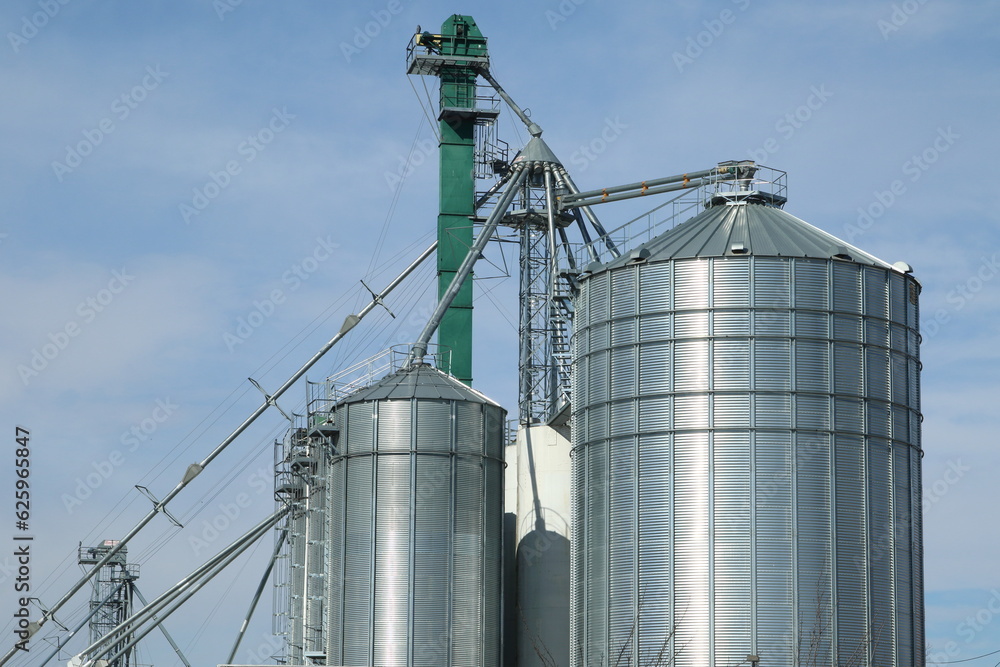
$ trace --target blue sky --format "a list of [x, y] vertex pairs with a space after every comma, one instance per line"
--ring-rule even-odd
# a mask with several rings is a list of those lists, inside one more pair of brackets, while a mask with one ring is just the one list
[[[722, 160], [753, 158], [788, 172], [789, 212], [888, 261], [908, 261], [923, 284], [923, 396], [927, 633], [932, 652], [957, 661], [1000, 648], [1000, 532], [995, 529], [1000, 351], [1000, 218], [990, 200], [996, 190], [994, 161], [1000, 141], [1000, 6], [995, 2], [883, 1], [821, 4], [740, 0], [713, 3], [576, 0], [466, 4], [401, 0], [362, 2], [7, 0], [0, 9], [0, 70], [6, 93], [0, 112], [0, 289], [6, 308], [0, 331], [0, 402], [11, 443], [18, 424], [32, 431], [33, 593], [50, 605], [76, 577], [76, 548], [123, 534], [149, 507], [132, 485], [143, 484], [160, 497], [261, 402], [247, 376], [274, 390], [364, 302], [360, 279], [379, 287], [430, 242], [436, 213], [436, 159], [415, 159], [433, 135], [421, 109], [422, 81], [406, 82], [404, 49], [417, 24], [433, 30], [454, 12], [472, 14], [488, 38], [495, 76], [545, 130], [545, 138], [583, 190], [706, 168]], [[160, 517], [130, 545], [130, 557], [141, 565], [140, 588], [149, 599], [271, 510], [271, 493], [260, 483], [272, 466], [271, 442], [285, 430], [281, 417], [269, 414], [170, 505], [187, 528], [180, 532]], [[266, 543], [242, 567], [222, 577], [167, 624], [194, 664], [223, 661], [268, 551]], [[512, 409], [516, 404], [515, 285], [481, 270], [476, 329], [476, 386]], [[398, 318], [377, 311], [309, 375], [316, 378], [418, 334], [435, 300], [426, 269], [388, 302]], [[6, 562], [0, 557], [0, 605], [6, 637], [15, 602]], [[176, 664], [164, 640], [152, 637], [141, 659], [160, 665]], [[270, 621], [262, 613], [238, 659], [265, 643]], [[612, 205], [600, 212], [611, 227], [641, 208]], [[505, 116], [500, 132], [515, 147], [526, 137]], [[299, 410], [305, 390], [294, 388], [281, 404]], [[408, 160], [414, 167], [396, 192], [389, 184]], [[71, 623], [86, 603], [81, 596], [59, 618]], [[212, 521], [224, 528], [210, 541]]]

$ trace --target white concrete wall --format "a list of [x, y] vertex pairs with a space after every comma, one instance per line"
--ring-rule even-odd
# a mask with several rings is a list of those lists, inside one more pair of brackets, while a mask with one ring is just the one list
[[508, 462], [506, 490], [508, 503], [507, 511], [516, 511], [517, 606], [513, 620], [516, 624], [519, 667], [569, 667], [570, 531], [570, 444], [567, 431], [543, 425], [519, 428], [515, 447], [508, 447], [508, 455], [516, 448]]

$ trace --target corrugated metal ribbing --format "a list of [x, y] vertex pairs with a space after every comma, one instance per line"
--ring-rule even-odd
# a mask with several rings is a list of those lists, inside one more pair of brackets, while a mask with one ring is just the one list
[[752, 561], [751, 532], [746, 529], [750, 518], [747, 513], [751, 490], [751, 470], [749, 432], [745, 430], [739, 433], [715, 433], [713, 439], [713, 457], [712, 482], [714, 541], [712, 549], [714, 593], [714, 664], [736, 664], [752, 653], [751, 638]]
[[335, 644], [342, 643], [344, 664], [370, 665], [371, 633], [370, 629], [372, 584], [372, 543], [373, 527], [372, 509], [374, 502], [373, 485], [374, 457], [361, 457], [350, 460], [350, 468], [346, 470], [347, 496], [346, 514], [347, 520], [346, 542], [344, 554], [339, 558], [344, 564], [344, 597], [343, 630], [338, 633], [338, 628], [330, 628], [330, 635]]
[[793, 502], [791, 481], [792, 469], [791, 435], [787, 432], [756, 431], [752, 446], [754, 454], [753, 476], [754, 490], [754, 502], [752, 508], [749, 496], [744, 498], [740, 514], [745, 526], [752, 523], [756, 528], [754, 552], [756, 557], [756, 634], [758, 655], [788, 655], [792, 636], [791, 631], [795, 626], [793, 592]]
[[[388, 376], [374, 388], [337, 405], [337, 422], [342, 425], [339, 450], [348, 454], [335, 454], [329, 465], [329, 489], [327, 654], [331, 664], [374, 665], [389, 667], [498, 667], [500, 658], [501, 593], [500, 578], [503, 531], [503, 483], [502, 452], [505, 413], [446, 375], [425, 366], [398, 373], [414, 373], [413, 379]], [[451, 395], [467, 391], [470, 400], [436, 398], [439, 394]], [[424, 389], [425, 384], [439, 383], [441, 387]], [[368, 391], [379, 398], [363, 398]]]
[[378, 451], [383, 452], [409, 452], [411, 447], [411, 414], [412, 402], [400, 400], [378, 402], [377, 431]]
[[[327, 627], [342, 627], [344, 620], [344, 529], [346, 523], [345, 510], [346, 506], [345, 467], [339, 466], [330, 471], [328, 479], [328, 509], [327, 546], [329, 557], [329, 564], [327, 568]], [[327, 635], [327, 658], [333, 664], [344, 664], [342, 641], [332, 641]]]
[[[451, 665], [482, 665], [482, 628], [483, 558], [483, 521], [482, 512], [456, 511], [455, 530], [452, 555], [453, 587], [452, 652]], [[455, 488], [456, 508], [475, 507], [483, 503], [483, 488], [482, 467], [479, 461], [456, 459], [456, 478], [462, 481]]]
[[894, 604], [896, 609], [896, 642], [899, 664], [911, 664], [913, 660], [914, 617], [913, 612], [914, 592], [910, 584], [913, 574], [913, 521], [910, 485], [912, 481], [910, 466], [910, 453], [908, 447], [894, 446], [891, 451], [891, 458], [893, 481], [893, 513], [892, 548], [889, 555], [892, 559]]
[[704, 433], [692, 434], [677, 433], [674, 437], [673, 502], [673, 536], [674, 606], [678, 623], [676, 630], [677, 645], [682, 648], [681, 665], [715, 664], [711, 659], [710, 610], [712, 590], [711, 516], [709, 495], [710, 483], [710, 452], [708, 435]]
[[365, 452], [370, 452], [374, 446], [374, 421], [373, 417], [375, 405], [371, 404], [358, 404], [349, 410], [345, 421], [352, 434], [352, 438], [344, 443], [346, 453]]
[[890, 465], [890, 447], [888, 441], [873, 438], [868, 441], [868, 529], [869, 536], [868, 551], [868, 568], [870, 611], [868, 623], [872, 646], [871, 654], [875, 664], [891, 664], [895, 643], [895, 621], [893, 611], [895, 604], [893, 597], [893, 555], [895, 538], [892, 512], [893, 490], [892, 476], [893, 471]]
[[673, 291], [674, 301], [674, 309], [678, 311], [692, 309], [703, 309], [708, 307], [710, 287], [710, 264], [709, 260], [696, 259], [674, 263]]
[[794, 266], [794, 276], [792, 280], [794, 307], [799, 310], [806, 309], [816, 309], [824, 311], [829, 310], [829, 262], [823, 261], [810, 261], [796, 258]]
[[[575, 376], [573, 452], [572, 657], [574, 667], [608, 664], [621, 654], [623, 663], [640, 664], [667, 657], [680, 667], [738, 663], [757, 653], [770, 664], [882, 664], [899, 667], [923, 664], [923, 611], [919, 470], [919, 397], [916, 282], [888, 268], [834, 259], [745, 256], [651, 259], [649, 264], [615, 266], [584, 279], [577, 302]], [[625, 296], [629, 285], [638, 285], [638, 294]]]
[[923, 649], [925, 645], [924, 622], [923, 560], [922, 519], [922, 501], [921, 497], [922, 473], [920, 465], [920, 452], [910, 449], [910, 473], [912, 482], [910, 490], [911, 534], [912, 581], [922, 584], [913, 588], [912, 610], [913, 616], [913, 628], [914, 664], [918, 665], [922, 664]]
[[413, 608], [414, 635], [431, 638], [432, 642], [422, 646], [416, 651], [414, 664], [427, 665], [444, 664], [447, 660], [447, 642], [440, 639], [448, 636], [450, 624], [449, 601], [451, 597], [450, 580], [442, 576], [441, 557], [450, 551], [451, 501], [451, 458], [443, 456], [419, 456], [415, 464], [416, 480], [416, 496], [414, 500], [414, 535]]
[[607, 660], [610, 645], [607, 627], [608, 595], [608, 518], [607, 457], [608, 444], [605, 439], [591, 444], [587, 447], [586, 488], [584, 503], [587, 520], [584, 530], [588, 546], [584, 553], [585, 615], [584, 650], [584, 665], [599, 664]]
[[451, 448], [450, 436], [451, 432], [451, 401], [426, 399], [417, 403], [416, 408], [417, 413], [416, 450], [431, 452], [431, 451], [446, 452]]
[[728, 259], [718, 258], [713, 260], [713, 274], [712, 278], [713, 300], [712, 305], [716, 308], [736, 308], [747, 309], [750, 304], [750, 288], [749, 263], [741, 258], [734, 258]]
[[610, 444], [610, 482], [609, 533], [608, 630], [611, 650], [616, 652], [624, 648], [624, 655], [631, 655], [636, 607], [636, 603], [631, 594], [635, 583], [635, 561], [634, 544], [637, 520], [635, 509], [636, 505], [635, 471], [636, 467], [634, 437], [613, 439]]
[[[493, 649], [501, 647], [502, 615], [502, 568], [503, 546], [501, 540], [483, 539], [483, 570], [482, 574], [483, 598], [482, 663], [483, 667], [499, 667], [501, 660], [501, 652]], [[498, 457], [484, 461], [484, 480], [483, 495], [485, 499], [483, 537], [503, 534], [503, 524], [504, 472], [502, 459]], [[496, 434], [496, 441], [501, 442], [502, 431], [498, 430]], [[503, 420], [498, 418], [497, 423], [502, 424]], [[494, 413], [500, 410], [490, 409]]]
[[[406, 665], [408, 626], [410, 522], [409, 512], [410, 468], [410, 455], [377, 456], [375, 568], [376, 578], [374, 605], [374, 660], [377, 665]], [[398, 432], [386, 433], [383, 408], [387, 407], [384, 403], [380, 408], [380, 446], [382, 433], [398, 437], [388, 439], [394, 449], [399, 446]], [[409, 426], [409, 418], [404, 423]]]
[[833, 515], [830, 434], [798, 434], [794, 435], [795, 458], [794, 483], [797, 542], [795, 546], [796, 573], [795, 590], [797, 597], [797, 627], [792, 627], [795, 651], [804, 664], [833, 664], [833, 634], [834, 584], [832, 575], [833, 555]]
[[835, 478], [834, 509], [836, 557], [834, 572], [835, 579], [837, 642], [838, 661], [849, 663], [866, 654], [870, 640], [868, 633], [869, 602], [867, 561], [868, 539], [871, 535], [867, 525], [867, 501], [864, 453], [864, 441], [859, 437], [837, 436], [834, 444]]
[[[638, 436], [638, 539], [644, 548], [638, 550], [638, 580], [642, 582], [643, 596], [638, 611], [638, 622], [636, 638], [638, 661], [633, 660], [631, 664], [656, 664], [655, 656], [671, 656], [676, 647], [674, 641], [672, 544], [670, 528], [673, 524], [671, 503], [662, 503], [662, 499], [671, 495], [672, 463], [671, 436], [664, 434]], [[628, 593], [634, 600], [634, 592]]]

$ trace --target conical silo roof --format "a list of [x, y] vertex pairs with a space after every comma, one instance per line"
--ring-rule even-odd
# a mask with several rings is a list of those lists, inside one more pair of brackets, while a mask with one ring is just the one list
[[893, 268], [890, 264], [776, 207], [744, 200], [710, 207], [692, 218], [634, 249], [629, 253], [607, 263], [603, 268], [611, 268], [625, 264], [642, 254], [650, 262], [672, 259], [747, 255], [815, 258], [827, 259], [836, 258], [884, 268]]
[[431, 366], [424, 364], [417, 364], [399, 370], [386, 376], [374, 384], [359, 390], [343, 399], [340, 404], [346, 404], [367, 401], [397, 399], [427, 399], [454, 400], [500, 406], [483, 394], [467, 386], [457, 379]]

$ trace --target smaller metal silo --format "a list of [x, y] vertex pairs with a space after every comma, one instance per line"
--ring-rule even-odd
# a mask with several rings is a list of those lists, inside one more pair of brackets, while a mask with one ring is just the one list
[[327, 664], [340, 665], [495, 667], [500, 662], [504, 410], [485, 396], [431, 366], [419, 364], [398, 371], [338, 402], [334, 413], [340, 436], [330, 463], [329, 489]]

